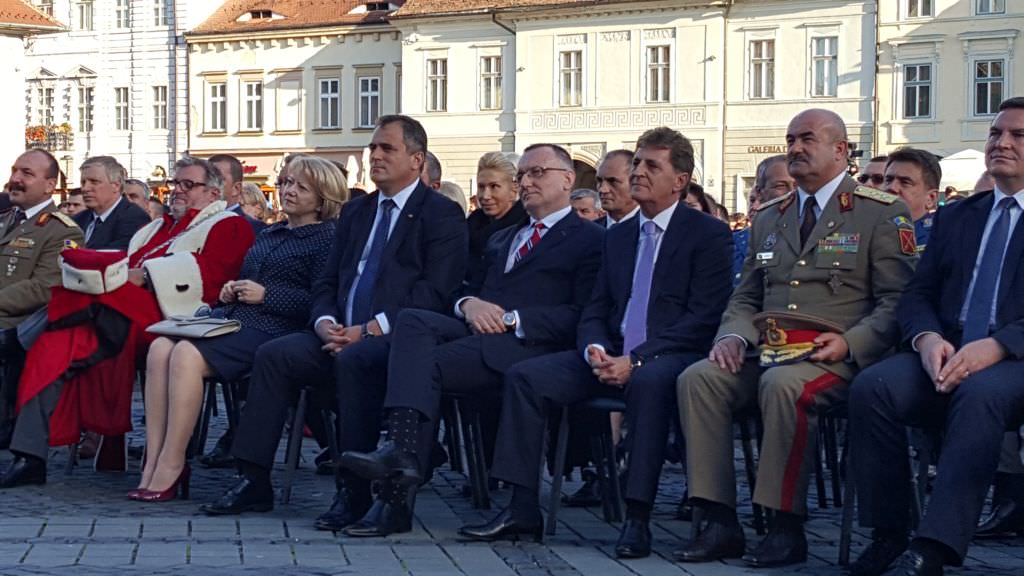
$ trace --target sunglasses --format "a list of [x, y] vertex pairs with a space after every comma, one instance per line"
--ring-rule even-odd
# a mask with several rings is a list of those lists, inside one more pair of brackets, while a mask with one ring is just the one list
[[882, 185], [884, 182], [884, 175], [877, 175], [859, 174], [856, 178], [861, 184], [865, 184], [869, 181], [873, 184], [878, 185]]

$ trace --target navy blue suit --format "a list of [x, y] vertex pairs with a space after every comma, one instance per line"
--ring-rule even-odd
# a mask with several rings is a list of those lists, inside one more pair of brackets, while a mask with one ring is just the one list
[[[143, 209], [122, 197], [119, 203], [103, 223], [98, 225], [86, 243], [86, 247], [90, 249], [106, 249], [127, 250], [132, 236], [142, 227], [151, 221], [150, 217]], [[72, 217], [85, 234], [95, 216], [93, 210], [85, 210]]]
[[[354, 342], [333, 357], [321, 349], [323, 343], [311, 328], [320, 316], [332, 316], [343, 325], [351, 285], [358, 277], [358, 265], [376, 219], [379, 191], [347, 202], [339, 215], [334, 240], [325, 265], [313, 287], [310, 329], [285, 336], [260, 346], [252, 373], [249, 396], [231, 452], [236, 458], [270, 468], [289, 406], [302, 385], [318, 385], [327, 393], [337, 386], [343, 450], [373, 451], [380, 422], [379, 410], [386, 384], [386, 371], [391, 335]], [[372, 312], [385, 314], [392, 330], [401, 308], [419, 308], [441, 312], [446, 310], [465, 273], [467, 236], [463, 213], [457, 204], [419, 183], [399, 214], [385, 246], [375, 284]]]
[[[486, 251], [487, 272], [482, 282], [468, 287], [467, 294], [518, 313], [523, 339], [512, 330], [499, 334], [474, 334], [464, 320], [426, 310], [407, 309], [400, 312], [392, 343], [385, 408], [413, 408], [425, 415], [432, 425], [420, 427], [423, 434], [429, 434], [437, 421], [442, 390], [473, 392], [501, 387], [505, 369], [521, 360], [573, 347], [580, 313], [590, 297], [599, 265], [603, 230], [570, 211], [550, 229], [525, 257], [506, 272], [506, 262], [518, 232], [530, 222], [526, 219], [493, 235]], [[421, 447], [430, 438], [420, 438]], [[423, 449], [421, 458], [430, 455]]]
[[[635, 348], [631, 356], [643, 364], [634, 370], [625, 389], [626, 419], [632, 439], [626, 498], [648, 504], [653, 503], [665, 451], [666, 440], [675, 410], [675, 380], [686, 366], [706, 355], [731, 291], [732, 236], [724, 223], [679, 203], [663, 236], [654, 269], [647, 318], [647, 340]], [[594, 396], [619, 394], [619, 389], [599, 383], [584, 358], [585, 348], [592, 343], [602, 345], [611, 356], [621, 355], [623, 343], [621, 326], [630, 296], [638, 246], [640, 218], [636, 217], [607, 230], [600, 269], [592, 298], [583, 312], [577, 334], [577, 349], [539, 357], [517, 364], [507, 372], [495, 459], [492, 476], [530, 489], [537, 487], [546, 415], [550, 407], [573, 404]]]
[[[1020, 221], [1012, 231], [1001, 269], [994, 326], [989, 334], [1007, 350], [1006, 359], [965, 379], [951, 394], [937, 393], [916, 352], [902, 352], [861, 372], [852, 384], [850, 403], [851, 435], [853, 442], [854, 473], [861, 499], [860, 513], [862, 525], [889, 530], [907, 529], [910, 494], [905, 426], [948, 430], [942, 445], [930, 504], [916, 536], [941, 542], [950, 548], [949, 563], [962, 563], [999, 460], [1001, 442], [1007, 429], [1019, 425], [1024, 416], [1024, 387], [1019, 376], [1024, 367], [1024, 267], [1019, 266], [1024, 253], [1024, 226]], [[936, 332], [959, 350], [962, 333], [959, 319], [978, 258], [983, 232], [993, 204], [993, 193], [981, 193], [942, 209], [935, 216], [929, 242], [913, 277], [904, 292], [896, 311], [906, 349], [923, 332]]]

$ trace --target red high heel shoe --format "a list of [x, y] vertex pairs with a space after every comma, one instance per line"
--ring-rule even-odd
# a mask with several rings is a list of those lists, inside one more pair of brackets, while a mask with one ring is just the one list
[[144, 490], [138, 495], [138, 500], [146, 502], [161, 502], [173, 500], [178, 496], [180, 487], [180, 495], [182, 499], [188, 499], [191, 470], [187, 462], [184, 468], [175, 482], [165, 490], [159, 491]]
[[127, 499], [134, 500], [138, 501], [143, 493], [147, 492], [147, 489], [137, 488], [132, 490], [127, 493]]

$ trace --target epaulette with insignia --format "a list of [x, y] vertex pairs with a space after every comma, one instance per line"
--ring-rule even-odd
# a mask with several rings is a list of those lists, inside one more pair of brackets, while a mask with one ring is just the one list
[[795, 192], [790, 192], [779, 197], [771, 200], [760, 205], [760, 210], [774, 205], [782, 202], [789, 197], [795, 194]]
[[[64, 224], [69, 227], [77, 227], [77, 223], [70, 217], [60, 212], [46, 213], [51, 215]], [[42, 219], [40, 223], [43, 223]]]
[[855, 195], [871, 199], [887, 205], [895, 203], [899, 196], [865, 186], [858, 186], [854, 191]]

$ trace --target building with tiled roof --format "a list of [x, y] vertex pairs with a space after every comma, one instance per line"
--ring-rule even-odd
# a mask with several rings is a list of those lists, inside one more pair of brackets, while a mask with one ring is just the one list
[[622, 4], [631, 0], [408, 0], [403, 7], [394, 14], [395, 18], [425, 16], [435, 17], [449, 15], [461, 15], [487, 13], [503, 11], [530, 9], [549, 7], [560, 7], [579, 8], [585, 6], [596, 6], [608, 4]]
[[185, 35], [189, 48], [190, 116], [189, 149], [194, 154], [232, 153], [244, 162], [247, 179], [267, 186], [274, 183], [285, 155], [292, 152], [313, 152], [349, 166], [352, 185], [365, 178], [360, 162], [377, 117], [399, 110], [402, 53], [399, 33], [387, 20], [387, 15], [402, 6], [403, 1], [377, 2], [362, 0], [229, 0]]
[[41, 33], [59, 31], [63, 26], [54, 19], [23, 0], [0, 0], [0, 31], [7, 35], [15, 35], [19, 32], [27, 34]]

